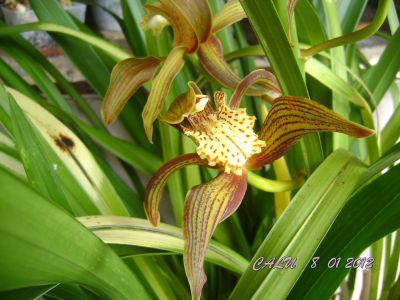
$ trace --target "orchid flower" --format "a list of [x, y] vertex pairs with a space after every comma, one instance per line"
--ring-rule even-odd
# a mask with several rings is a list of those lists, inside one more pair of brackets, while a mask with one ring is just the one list
[[305, 134], [315, 132], [340, 132], [355, 137], [366, 137], [373, 134], [372, 130], [344, 119], [329, 109], [309, 99], [289, 96], [282, 96], [274, 100], [260, 131], [256, 134], [253, 129], [255, 117], [247, 115], [246, 110], [239, 107], [240, 100], [245, 91], [255, 80], [250, 80], [254, 73], [245, 78], [235, 91], [227, 106], [225, 93], [218, 91], [214, 96], [216, 110], [213, 108], [207, 95], [202, 95], [200, 90], [193, 82], [189, 82], [189, 91], [177, 98], [172, 104], [168, 112], [160, 118], [175, 126], [192, 139], [197, 146], [196, 153], [184, 154], [165, 163], [154, 175], [147, 186], [144, 206], [148, 219], [156, 227], [161, 219], [158, 208], [163, 189], [169, 176], [175, 171], [187, 165], [195, 164], [218, 169], [220, 173], [209, 182], [192, 187], [187, 194], [184, 207], [183, 220], [184, 245], [183, 260], [193, 299], [199, 299], [206, 280], [203, 265], [206, 251], [210, 239], [218, 224], [234, 213], [241, 203], [247, 189], [246, 169], [257, 169], [279, 158]]
[[[230, 68], [223, 58], [223, 53], [220, 41], [212, 34], [242, 19], [246, 16], [238, 0], [229, 0], [214, 18], [213, 17], [207, 0], [161, 0], [153, 4], [146, 4], [147, 14], [143, 17], [142, 24], [145, 30], [151, 29], [156, 35], [166, 26], [171, 24], [174, 35], [174, 43], [173, 48], [166, 58], [162, 58], [150, 56], [142, 58], [129, 58], [117, 63], [112, 72], [109, 86], [102, 105], [102, 115], [105, 123], [109, 124], [115, 121], [125, 104], [140, 87], [148, 81], [152, 79], [152, 85], [142, 115], [146, 134], [149, 140], [152, 141], [153, 123], [159, 115], [163, 107], [165, 98], [173, 81], [184, 65], [184, 55], [197, 54], [201, 67], [222, 86], [234, 89], [241, 79]], [[260, 95], [262, 90], [252, 87], [246, 92], [251, 95]]]

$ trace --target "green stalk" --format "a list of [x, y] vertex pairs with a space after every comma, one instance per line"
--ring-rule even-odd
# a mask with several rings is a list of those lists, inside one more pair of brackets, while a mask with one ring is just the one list
[[299, 188], [304, 182], [304, 177], [299, 177], [293, 180], [273, 180], [260, 176], [253, 172], [248, 170], [247, 172], [248, 178], [248, 183], [257, 188], [266, 192], [278, 193], [283, 192], [290, 191], [294, 189]]
[[[328, 28], [328, 32], [329, 36], [339, 36], [342, 34], [336, 0], [324, 0], [323, 5], [324, 11], [327, 18]], [[345, 59], [345, 53], [343, 47], [337, 47], [330, 50], [332, 58], [331, 63], [331, 67], [332, 71], [340, 77], [347, 82], [347, 71], [343, 66], [346, 64]], [[332, 101], [332, 109], [343, 117], [348, 119], [350, 112], [350, 107], [348, 102], [339, 95], [333, 91]], [[341, 148], [348, 149], [349, 147], [349, 137], [346, 135], [335, 133], [333, 135], [333, 149]]]
[[0, 28], [0, 37], [5, 36], [11, 36], [27, 31], [43, 31], [60, 33], [66, 35], [74, 37], [87, 43], [107, 53], [111, 57], [117, 61], [119, 61], [130, 57], [131, 55], [120, 48], [105, 40], [99, 37], [83, 32], [72, 29], [68, 27], [50, 23], [42, 22], [37, 22], [5, 27]]
[[383, 248], [383, 239], [380, 239], [380, 240], [374, 243], [371, 247], [371, 253], [373, 258], [374, 256], [374, 262], [373, 267], [371, 271], [371, 284], [369, 294], [369, 299], [378, 299], [379, 283], [380, 271], [382, 262]]
[[324, 50], [343, 45], [350, 43], [354, 43], [361, 40], [365, 39], [375, 34], [379, 29], [383, 23], [386, 17], [391, 1], [392, 0], [380, 0], [378, 3], [378, 7], [374, 18], [370, 24], [365, 27], [361, 29], [348, 34], [343, 35], [323, 42], [306, 49], [303, 49], [301, 52], [302, 57], [306, 58], [307, 57], [312, 56]]

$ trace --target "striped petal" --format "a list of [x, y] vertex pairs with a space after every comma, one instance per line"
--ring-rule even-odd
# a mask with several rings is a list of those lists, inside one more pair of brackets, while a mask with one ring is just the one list
[[292, 22], [294, 11], [296, 5], [298, 0], [287, 0], [288, 19], [288, 38], [291, 44], [292, 38], [292, 31], [291, 33]]
[[276, 78], [273, 73], [263, 69], [259, 69], [252, 72], [244, 77], [238, 85], [235, 90], [231, 98], [229, 106], [233, 109], [235, 109], [239, 107], [241, 99], [245, 94], [248, 88], [253, 84], [257, 83], [263, 86], [266, 90], [266, 94], [272, 98], [275, 98], [282, 94], [278, 83]]
[[154, 78], [150, 92], [147, 101], [143, 110], [142, 115], [145, 131], [148, 138], [150, 142], [152, 142], [153, 124], [159, 115], [161, 111], [173, 80], [182, 68], [184, 64], [183, 56], [185, 52], [185, 48], [181, 47], [177, 47], [170, 52], [163, 65], [159, 71]]
[[158, 66], [161, 61], [161, 59], [154, 57], [146, 57], [144, 58], [128, 58], [116, 64], [111, 73], [110, 83], [102, 104], [101, 111], [102, 117], [105, 123], [109, 124], [115, 121], [126, 103], [136, 92], [143, 84], [151, 79]]
[[203, 268], [205, 254], [211, 237], [217, 225], [235, 211], [244, 197], [247, 185], [245, 174], [239, 176], [222, 172], [215, 178], [209, 182], [195, 187], [190, 190], [187, 195], [184, 210], [184, 266], [191, 290], [193, 299], [200, 299], [201, 293], [203, 286], [206, 281], [206, 277]]
[[374, 131], [358, 124], [347, 120], [330, 110], [324, 106], [309, 99], [298, 97], [283, 96], [274, 100], [272, 107], [259, 133], [259, 139], [266, 141], [266, 146], [261, 153], [253, 156], [248, 160], [246, 166], [250, 168], [257, 168], [269, 163], [284, 155], [288, 149], [292, 147], [303, 135], [315, 132], [341, 132], [356, 138], [367, 137], [375, 133]]
[[161, 31], [166, 24], [164, 21], [158, 22], [160, 16], [164, 17], [172, 26], [174, 34], [174, 47], [178, 47], [181, 46], [187, 48], [187, 53], [192, 53], [196, 51], [199, 44], [207, 40], [211, 33], [212, 21], [212, 16], [210, 8], [206, 0], [187, 1], [188, 0], [160, 0], [160, 2], [145, 5], [147, 12], [142, 21], [142, 25], [145, 30], [152, 29], [157, 32]]
[[[216, 37], [212, 36], [206, 42], [201, 44], [197, 53], [198, 55], [200, 64], [205, 71], [220, 84], [223, 86], [234, 90], [241, 80], [239, 76], [231, 69], [224, 59], [221, 44], [219, 40]], [[251, 87], [247, 91], [247, 95], [262, 95], [264, 91]]]
[[145, 196], [144, 207], [147, 217], [151, 223], [155, 226], [157, 226], [160, 220], [160, 215], [158, 209], [162, 194], [164, 188], [168, 178], [173, 172], [183, 167], [194, 164], [201, 165], [207, 165], [207, 161], [201, 159], [198, 155], [194, 153], [189, 153], [191, 154], [186, 154], [173, 159], [164, 164], [154, 175], [151, 179], [146, 188]]
[[229, 0], [218, 12], [215, 16], [213, 22], [213, 32], [216, 32], [245, 18], [247, 18], [247, 16], [242, 7], [239, 1], [240, 0]]

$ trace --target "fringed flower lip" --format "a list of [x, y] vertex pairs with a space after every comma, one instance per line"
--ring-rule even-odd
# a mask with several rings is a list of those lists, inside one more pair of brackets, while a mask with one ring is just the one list
[[[148, 98], [142, 113], [143, 121], [146, 134], [150, 142], [152, 142], [153, 124], [159, 115], [163, 107], [165, 98], [173, 81], [184, 65], [184, 55], [197, 54], [201, 68], [222, 86], [234, 89], [241, 80], [224, 60], [220, 41], [215, 37], [214, 33], [246, 17], [238, 0], [229, 0], [213, 18], [209, 5], [207, 0], [162, 0], [158, 2], [145, 5], [147, 12], [142, 21], [142, 27], [146, 30], [151, 29], [156, 35], [166, 26], [172, 26], [174, 37], [173, 48], [166, 58], [149, 56], [140, 58], [129, 58], [116, 64], [112, 72], [109, 86], [102, 105], [102, 116], [105, 123], [109, 124], [115, 121], [126, 103], [138, 90], [142, 85], [151, 80], [152, 82]], [[273, 75], [271, 74], [269, 83], [261, 88], [250, 87], [247, 91], [249, 95], [261, 95], [271, 88], [280, 89]]]
[[187, 165], [195, 164], [218, 169], [220, 173], [209, 182], [192, 187], [186, 195], [183, 218], [184, 246], [183, 260], [193, 299], [200, 299], [202, 288], [206, 281], [206, 277], [203, 268], [205, 253], [212, 235], [217, 225], [236, 211], [244, 196], [247, 186], [246, 169], [260, 168], [282, 156], [305, 134], [315, 132], [340, 132], [355, 137], [367, 137], [373, 134], [372, 130], [358, 124], [346, 120], [327, 108], [309, 99], [299, 97], [283, 96], [274, 100], [271, 109], [257, 135], [253, 130], [255, 117], [247, 115], [246, 110], [239, 107], [240, 99], [244, 92], [255, 80], [259, 80], [264, 76], [245, 77], [233, 95], [228, 106], [225, 102], [226, 98], [224, 92], [215, 92], [215, 110], [211, 104], [208, 96], [202, 94], [200, 90], [193, 82], [189, 82], [189, 91], [179, 96], [171, 106], [169, 111], [160, 119], [171, 124], [193, 139], [197, 146], [196, 153], [185, 154], [167, 162], [152, 177], [147, 187], [144, 206], [148, 219], [156, 227], [161, 219], [158, 208], [163, 189], [169, 176], [175, 171]]

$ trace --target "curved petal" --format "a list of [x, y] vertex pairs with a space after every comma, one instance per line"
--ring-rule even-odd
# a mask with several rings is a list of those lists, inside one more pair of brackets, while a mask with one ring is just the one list
[[112, 71], [109, 85], [101, 107], [101, 112], [103, 120], [107, 124], [114, 122], [122, 110], [127, 101], [130, 99], [143, 84], [151, 79], [161, 61], [161, 58], [151, 57], [147, 57], [143, 58], [128, 58], [116, 64]]
[[212, 15], [210, 7], [207, 0], [198, 0], [194, 1], [180, 0], [161, 0], [161, 2], [172, 7], [182, 15], [192, 27], [200, 43], [206, 41], [209, 37], [211, 33], [212, 23]]
[[201, 165], [207, 165], [207, 161], [202, 159], [195, 153], [191, 153], [180, 156], [169, 161], [159, 168], [157, 172], [153, 176], [148, 184], [146, 188], [145, 195], [144, 208], [148, 219], [154, 226], [158, 225], [160, 218], [158, 207], [161, 199], [162, 193], [168, 178], [173, 172], [183, 167], [194, 164]]
[[245, 18], [247, 18], [247, 16], [242, 7], [239, 1], [240, 0], [229, 0], [218, 12], [215, 16], [213, 22], [213, 27], [212, 29], [213, 33], [217, 32], [228, 26], [240, 21], [241, 20]]
[[208, 96], [202, 94], [200, 89], [195, 82], [191, 81], [188, 84], [189, 90], [186, 92], [181, 94], [173, 101], [168, 110], [166, 114], [160, 116], [160, 119], [165, 122], [171, 124], [178, 124], [182, 122], [184, 118], [190, 114], [194, 113], [203, 109], [205, 105], [209, 100]]
[[260, 70], [256, 70], [245, 76], [237, 86], [231, 98], [229, 106], [233, 109], [235, 109], [239, 107], [241, 99], [245, 94], [247, 90], [252, 84], [257, 83], [261, 85], [266, 89], [266, 93], [270, 95], [270, 97], [275, 98], [282, 94], [278, 83], [276, 78], [273, 73], [262, 69], [258, 69]]
[[235, 211], [243, 199], [247, 185], [245, 175], [239, 176], [222, 172], [215, 178], [209, 182], [195, 187], [190, 190], [187, 195], [184, 210], [184, 264], [185, 270], [190, 286], [193, 299], [200, 299], [201, 293], [203, 286], [206, 281], [206, 276], [203, 269], [204, 257], [211, 237], [218, 223], [225, 219]]
[[173, 49], [172, 49], [161, 68], [154, 78], [150, 92], [142, 113], [143, 122], [146, 134], [150, 142], [152, 142], [153, 123], [157, 118], [161, 111], [166, 97], [169, 91], [172, 82], [183, 66], [184, 62], [183, 56], [185, 52], [185, 47], [178, 47]]
[[[221, 44], [219, 40], [215, 36], [211, 36], [206, 42], [201, 44], [198, 51], [198, 55], [200, 64], [205, 71], [220, 84], [225, 87], [229, 88], [233, 90], [239, 84], [241, 80], [239, 76], [232, 70], [224, 59]], [[264, 93], [262, 90], [251, 87], [247, 91], [247, 95], [261, 95]]]
[[358, 124], [347, 120], [320, 104], [309, 99], [298, 97], [283, 96], [275, 100], [267, 117], [259, 133], [259, 138], [266, 142], [266, 146], [261, 153], [253, 156], [249, 159], [246, 165], [250, 168], [257, 168], [271, 162], [284, 155], [288, 149], [294, 145], [304, 134], [315, 132], [340, 132], [358, 138], [363, 137], [367, 137], [375, 133], [374, 131]]
[[288, 18], [288, 39], [291, 44], [292, 42], [292, 34], [291, 29], [292, 25], [292, 21], [294, 13], [294, 10], [298, 0], [288, 0], [287, 6]]
[[[192, 53], [196, 51], [199, 44], [207, 40], [211, 33], [212, 21], [212, 16], [210, 8], [206, 0], [187, 1], [185, 0], [162, 0], [159, 2], [145, 5], [148, 12], [144, 17], [142, 23], [145, 30], [158, 26], [153, 24], [158, 15], [165, 17], [172, 26], [174, 34], [174, 47], [182, 46], [187, 48], [187, 53]], [[161, 28], [153, 28], [159, 31], [166, 25], [164, 21], [159, 24]]]

